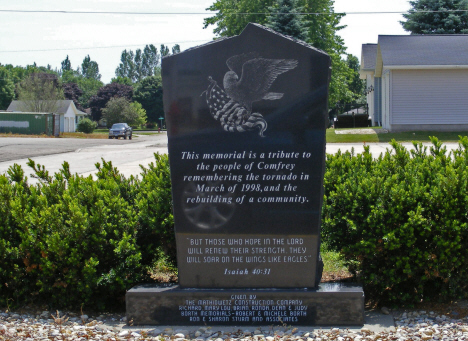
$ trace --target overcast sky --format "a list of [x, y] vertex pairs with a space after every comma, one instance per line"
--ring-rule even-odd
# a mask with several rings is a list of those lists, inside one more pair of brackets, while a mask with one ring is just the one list
[[[87, 54], [98, 63], [103, 82], [108, 83], [115, 74], [115, 70], [119, 63], [121, 52], [125, 49], [143, 48], [147, 44], [153, 44], [159, 49], [160, 44], [172, 46], [177, 43], [184, 49], [210, 41], [213, 37], [213, 26], [203, 30], [203, 19], [209, 15], [196, 13], [204, 13], [206, 8], [214, 2], [210, 0], [67, 0], [0, 0], [0, 63], [24, 66], [35, 62], [43, 67], [49, 64], [54, 68], [61, 68], [61, 62], [68, 55], [74, 69], [80, 65]], [[407, 0], [335, 0], [335, 12], [347, 12], [341, 23], [348, 26], [338, 33], [343, 38], [349, 52], [360, 58], [361, 44], [366, 43], [376, 43], [379, 34], [409, 34], [403, 30], [399, 21], [403, 19], [401, 14], [352, 14], [358, 12], [407, 12], [410, 6]], [[33, 11], [132, 12], [148, 12], [165, 14], [138, 15], [133, 14], [51, 13], [42, 13]], [[32, 12], [5, 12], [5, 10], [19, 10]], [[167, 13], [193, 13], [191, 14], [166, 14]]]

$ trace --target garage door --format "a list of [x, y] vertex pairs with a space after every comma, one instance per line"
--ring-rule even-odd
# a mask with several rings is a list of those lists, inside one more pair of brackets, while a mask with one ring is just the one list
[[468, 70], [392, 70], [392, 77], [391, 93], [392, 99], [391, 104], [392, 120], [392, 124], [468, 124]]

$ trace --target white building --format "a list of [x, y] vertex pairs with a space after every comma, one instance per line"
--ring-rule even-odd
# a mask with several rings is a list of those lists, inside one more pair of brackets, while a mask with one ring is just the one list
[[[53, 112], [60, 115], [60, 132], [75, 132], [78, 123], [82, 118], [87, 117], [87, 114], [77, 109], [73, 101], [71, 100], [58, 100], [57, 103], [57, 109]], [[21, 112], [23, 107], [22, 105], [22, 101], [12, 101], [6, 112]]]
[[459, 131], [468, 130], [468, 45], [468, 35], [419, 35], [391, 36], [379, 35], [377, 44], [364, 44], [362, 48], [360, 77], [367, 82], [369, 111], [374, 125], [380, 125], [390, 131], [432, 130], [443, 131]]

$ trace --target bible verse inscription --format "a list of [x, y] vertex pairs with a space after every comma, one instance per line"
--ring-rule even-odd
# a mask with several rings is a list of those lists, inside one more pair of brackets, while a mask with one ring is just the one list
[[[303, 238], [187, 238], [188, 244], [186, 263], [225, 263], [231, 266], [225, 268], [223, 275], [268, 275], [272, 274], [271, 270], [269, 266], [273, 264], [284, 263], [305, 263], [310, 262], [312, 256], [309, 250], [306, 246]], [[256, 264], [260, 265], [255, 268], [250, 270], [241, 265]]]

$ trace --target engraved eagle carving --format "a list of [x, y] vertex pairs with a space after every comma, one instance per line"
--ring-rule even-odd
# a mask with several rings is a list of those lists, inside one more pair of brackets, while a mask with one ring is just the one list
[[286, 59], [267, 59], [259, 57], [257, 53], [252, 53], [254, 52], [232, 56], [226, 62], [229, 69], [224, 76], [223, 83], [224, 90], [219, 87], [216, 81], [209, 77], [210, 84], [205, 92], [206, 96], [206, 101], [210, 109], [211, 115], [220, 122], [224, 130], [231, 132], [241, 132], [259, 129], [259, 135], [262, 136], [268, 125], [260, 113], [252, 113], [252, 103], [262, 100], [275, 100], [283, 97], [283, 93], [272, 92], [268, 91], [276, 79], [279, 75], [295, 68], [298, 64], [298, 60]]

